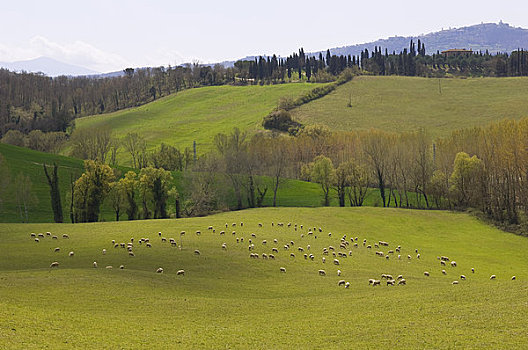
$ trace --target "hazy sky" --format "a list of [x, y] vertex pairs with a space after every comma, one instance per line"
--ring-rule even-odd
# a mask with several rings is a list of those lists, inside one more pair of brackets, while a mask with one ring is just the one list
[[236, 59], [249, 55], [274, 54], [287, 55], [303, 46], [306, 52], [366, 42], [395, 35], [405, 36], [482, 23], [503, 21], [513, 26], [528, 28], [528, 0], [492, 0], [394, 1], [325, 1], [321, 0], [285, 1], [199, 0], [195, 1], [143, 0], [118, 1], [114, 0], [14, 0], [0, 0], [0, 61], [15, 61], [47, 56], [69, 63], [80, 65], [101, 72], [120, 70], [126, 67], [172, 65], [197, 60], [204, 63]]

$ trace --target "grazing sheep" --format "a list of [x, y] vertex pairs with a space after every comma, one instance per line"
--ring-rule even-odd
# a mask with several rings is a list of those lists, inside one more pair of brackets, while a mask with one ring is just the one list
[[411, 256], [409, 255], [407, 256], [410, 261], [411, 257]]
[[389, 258], [389, 255], [387, 255], [385, 256], [386, 260], [389, 260], [390, 256]]
[[276, 239], [273, 240], [274, 243], [278, 243], [278, 240]]
[[117, 242], [115, 245], [114, 243], [114, 248], [118, 248], [119, 246], [119, 245]]
[[417, 259], [420, 259], [420, 254], [417, 254]]
[[366, 247], [367, 249], [371, 249], [372, 248], [371, 245], [367, 245]]
[[163, 242], [167, 242], [167, 239], [164, 237], [162, 237], [161, 240]]
[[328, 233], [328, 235], [330, 238], [332, 234], [330, 233]]
[[490, 278], [490, 280], [492, 280], [496, 279], [496, 275], [491, 275]]
[[232, 235], [236, 235], [236, 231], [232, 231]]
[[294, 242], [292, 241], [290, 241], [290, 246], [294, 246]]
[[512, 276], [511, 280], [516, 280], [516, 276]]
[[345, 284], [345, 288], [349, 288], [350, 286], [350, 282], [346, 282]]
[[72, 251], [70, 251], [69, 254], [70, 257], [74, 256], [74, 252]]
[[393, 250], [390, 250], [386, 253], [391, 254], [395, 253], [394, 252]]
[[295, 254], [294, 253], [290, 253], [290, 257], [295, 258]]
[[379, 256], [383, 257], [384, 255], [384, 253], [380, 251], [376, 251], [375, 255], [376, 254], [378, 256]]
[[396, 252], [400, 252], [401, 248], [400, 249], [399, 247], [395, 249]]
[[146, 247], [151, 248], [152, 247], [151, 243], [146, 243]]
[[341, 276], [341, 270], [337, 270], [337, 275], [340, 276]]
[[264, 259], [268, 259], [268, 255], [266, 253], [262, 253], [262, 258]]
[[451, 263], [450, 263], [452, 267], [456, 267], [457, 265], [456, 261], [451, 261]]
[[392, 285], [390, 286], [394, 286], [396, 282], [394, 279], [388, 279], [386, 282], [387, 286]]
[[311, 246], [309, 245], [307, 245], [307, 250], [310, 250], [311, 248]]
[[31, 233], [30, 235], [33, 239], [34, 237], [35, 239], [36, 235], [35, 233]]
[[449, 261], [450, 259], [446, 256], [441, 256], [440, 259], [444, 261]]
[[109, 265], [105, 267], [107, 268], [105, 269], [113, 269], [113, 266]]
[[326, 274], [325, 270], [319, 270], [318, 273], [320, 276], [326, 276]]
[[267, 243], [266, 239], [265, 241], [264, 239], [262, 242], [263, 245], [266, 245]]
[[97, 268], [98, 266], [97, 267], [97, 262], [94, 261], [93, 264], [93, 268]]
[[263, 227], [263, 224], [261, 223], [258, 224], [259, 227]]
[[334, 259], [333, 261], [334, 265], [339, 265], [340, 264], [338, 259]]
[[326, 260], [325, 257], [322, 257], [322, 261], [324, 264]]
[[50, 264], [50, 268], [59, 267], [59, 263], [57, 262], [53, 262]]
[[401, 259], [401, 255], [398, 255], [397, 258], [400, 259]]
[[289, 246], [288, 245], [284, 245], [284, 249], [287, 250], [289, 249]]
[[69, 239], [69, 236], [67, 234], [63, 234], [62, 237], [62, 238], [67, 239]]
[[44, 234], [40, 233], [38, 235], [39, 238], [44, 238]]
[[398, 275], [397, 278], [397, 280], [399, 280], [403, 279], [403, 276], [402, 275]]
[[197, 230], [196, 233], [196, 235], [201, 235], [201, 231]]
[[199, 250], [195, 250], [194, 253], [196, 255], [200, 255], [200, 251]]
[[39, 242], [40, 242], [39, 238], [35, 238], [34, 241], [38, 243]]
[[406, 285], [406, 280], [405, 279], [401, 279], [398, 283], [398, 285]]
[[243, 226], [243, 222], [241, 222], [240, 224], [241, 228]]
[[475, 271], [475, 269], [473, 268], [471, 268], [472, 273], [476, 272]]
[[418, 253], [418, 249], [415, 249], [415, 253]]
[[425, 276], [429, 277], [430, 275], [431, 274], [427, 271], [425, 271], [424, 273], [424, 277]]
[[272, 252], [276, 253], [280, 252], [278, 250], [278, 248], [272, 248]]
[[53, 239], [57, 240], [59, 238], [55, 235], [53, 235], [52, 238]]
[[124, 265], [120, 265], [119, 268], [119, 269], [123, 269], [126, 267]]
[[338, 286], [344, 286], [346, 283], [346, 281], [344, 280], [339, 280], [338, 282]]
[[314, 255], [312, 254], [310, 254], [309, 257], [313, 262], [314, 259]]
[[135, 254], [131, 251], [129, 251], [129, 256], [131, 257], [135, 257]]
[[301, 252], [305, 251], [304, 250], [302, 247], [298, 247], [298, 251]]
[[308, 234], [309, 235], [313, 235], [313, 232], [312, 231], [308, 231], [307, 235]]
[[220, 235], [225, 235], [225, 231], [220, 231]]
[[156, 273], [163, 273], [164, 271], [164, 269], [160, 267], [156, 270]]
[[379, 280], [373, 280], [372, 282], [372, 286], [376, 286], [376, 285], [380, 286], [381, 285], [381, 281]]
[[256, 238], [256, 234], [253, 233], [252, 232], [251, 237]]
[[284, 267], [280, 267], [280, 272], [282, 273], [286, 273], [286, 268]]
[[58, 248], [57, 246], [54, 250], [54, 252], [59, 252], [60, 250], [59, 246]]
[[374, 246], [375, 248], [379, 248], [379, 245], [375, 243]]
[[213, 226], [208, 226], [208, 230], [213, 230]]
[[107, 253], [106, 249], [102, 249], [102, 254], [105, 255], [106, 255], [106, 251]]
[[446, 275], [447, 274], [445, 270], [442, 270], [442, 274]]
[[221, 247], [222, 247], [223, 250], [227, 250], [227, 248], [226, 243], [223, 243]]
[[460, 277], [463, 281], [464, 279], [465, 281], [466, 277], [465, 275], [461, 275]]
[[456, 280], [451, 283], [454, 285], [460, 284], [459, 283], [459, 281]]
[[442, 266], [446, 266], [446, 264], [444, 260], [440, 260], [440, 262]]
[[176, 274], [178, 275], [182, 275], [182, 277], [185, 273], [185, 271], [183, 270], [178, 270]]
[[270, 259], [274, 260], [275, 258], [276, 257], [272, 254], [270, 254], [268, 255], [269, 259]]

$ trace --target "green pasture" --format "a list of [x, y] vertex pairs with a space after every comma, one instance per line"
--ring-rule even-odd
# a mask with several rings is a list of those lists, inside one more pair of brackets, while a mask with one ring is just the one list
[[[131, 132], [136, 132], [145, 138], [149, 149], [159, 146], [162, 142], [183, 149], [193, 147], [193, 141], [196, 141], [198, 154], [203, 154], [212, 149], [214, 136], [218, 133], [230, 133], [234, 127], [252, 133], [263, 129], [261, 125], [263, 118], [276, 107], [280, 98], [285, 97], [295, 98], [318, 86], [310, 83], [290, 83], [290, 84], [255, 86], [224, 86], [206, 87], [186, 90], [160, 99], [145, 105], [112, 113], [85, 117], [76, 120], [76, 127], [80, 129], [88, 127], [107, 127], [111, 129], [116, 137], [121, 138]], [[117, 158], [128, 165], [132, 158], [122, 149]]]
[[[528, 320], [528, 239], [494, 229], [465, 214], [445, 212], [374, 208], [267, 208], [224, 213], [200, 218], [81, 224], [0, 224], [0, 347], [4, 349], [113, 349], [160, 348], [193, 349], [241, 349], [460, 348], [493, 348], [522, 349], [528, 347], [528, 334], [525, 326]], [[381, 274], [402, 275], [408, 285], [392, 286], [369, 286], [368, 279], [380, 279]], [[321, 253], [329, 245], [348, 257], [339, 257], [339, 267], [333, 264], [332, 249], [327, 257]], [[124, 248], [114, 248], [112, 241], [127, 243], [134, 238], [132, 258]], [[441, 266], [437, 257], [442, 255], [456, 261], [457, 267]], [[270, 254], [274, 247], [279, 248], [274, 260], [261, 258], [263, 253]], [[350, 282], [350, 289], [337, 286], [340, 279]], [[44, 234], [38, 243], [30, 236], [31, 232]], [[140, 238], [149, 238], [152, 248], [139, 243]], [[344, 234], [349, 245], [345, 248], [338, 248]], [[176, 247], [162, 241], [161, 237], [176, 240]], [[390, 247], [373, 247], [380, 240], [388, 242]], [[389, 259], [374, 254], [381, 249]], [[304, 253], [314, 255], [314, 260], [303, 258]], [[53, 261], [59, 262], [59, 268], [49, 268]], [[259, 259], [250, 259], [250, 253], [258, 253]], [[175, 274], [180, 268], [186, 272], [184, 276]], [[398, 245], [402, 252], [390, 254]], [[248, 251], [251, 238], [255, 250]], [[325, 270], [326, 276], [319, 276], [319, 269]], [[350, 240], [357, 237], [358, 248]], [[155, 273], [160, 266], [165, 273]], [[48, 231], [59, 239], [45, 235]]]
[[489, 78], [443, 79], [392, 76], [388, 77], [360, 76], [341, 86], [327, 96], [304, 105], [292, 111], [293, 117], [305, 124], [324, 124], [335, 130], [354, 130], [375, 128], [393, 132], [414, 131], [420, 128], [425, 128], [435, 137], [449, 135], [451, 131], [462, 128], [485, 125], [493, 121], [509, 118], [519, 118], [528, 116], [528, 78]]

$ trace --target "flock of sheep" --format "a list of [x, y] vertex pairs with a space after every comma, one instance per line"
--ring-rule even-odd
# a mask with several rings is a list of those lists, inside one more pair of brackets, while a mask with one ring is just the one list
[[[367, 252], [374, 251], [374, 255], [387, 260], [395, 259], [404, 260], [410, 263], [414, 258], [409, 254], [402, 256], [402, 247], [399, 245], [390, 250], [390, 243], [383, 241], [370, 243], [364, 238], [361, 243], [358, 237], [352, 237], [348, 238], [346, 234], [335, 241], [335, 245], [328, 245], [318, 252], [314, 251], [309, 243], [315, 241], [319, 235], [323, 235], [323, 229], [314, 227], [306, 228], [302, 225], [277, 223], [271, 223], [272, 227], [288, 228], [299, 234], [299, 239], [304, 244], [297, 244], [292, 240], [283, 238], [279, 244], [279, 236], [269, 241], [265, 239], [258, 239], [256, 233], [250, 233], [247, 240], [234, 229], [238, 226], [244, 231], [244, 222], [228, 224], [218, 230], [211, 225], [206, 229], [214, 236], [221, 238], [222, 242], [219, 248], [224, 251], [228, 252], [228, 242], [226, 238], [230, 236], [233, 243], [241, 249], [247, 244], [250, 258], [267, 260], [284, 259], [293, 260], [300, 258], [309, 261], [315, 261], [316, 259], [324, 264], [328, 261], [329, 267], [325, 269], [316, 269], [319, 276], [327, 276], [327, 270], [333, 270], [333, 275], [342, 276], [341, 263], [357, 254], [353, 251], [363, 249]], [[368, 286], [381, 286], [383, 279], [386, 286], [401, 286], [407, 284], [407, 280], [399, 273], [395, 279], [391, 274], [383, 273], [379, 277], [368, 278]], [[158, 232], [158, 242], [153, 242], [148, 238], [139, 238], [136, 245], [151, 249], [153, 244], [168, 244], [172, 247], [182, 248], [181, 243], [181, 238], [185, 235], [185, 231], [180, 231], [180, 245], [173, 237], [168, 239]], [[125, 249], [129, 257], [134, 257], [134, 238], [130, 238], [130, 242], [121, 242], [111, 241], [113, 249]], [[457, 263], [446, 256], [438, 256], [440, 274], [447, 275], [447, 271], [442, 267], [450, 266], [450, 270], [456, 271]], [[46, 238], [58, 241], [58, 236], [47, 233], [30, 233], [31, 237], [37, 243]], [[337, 285], [348, 289], [352, 283], [343, 279], [339, 279]], [[452, 281], [453, 286], [459, 284], [459, 280], [469, 279], [463, 274], [459, 274], [460, 278]], [[50, 264], [50, 268], [59, 268], [59, 262], [55, 261]], [[176, 270], [176, 275], [184, 276], [186, 272], [182, 269]], [[418, 250], [414, 248], [415, 259], [419, 260], [421, 256]], [[164, 273], [164, 267], [159, 267], [154, 271], [158, 273]], [[286, 267], [280, 265], [279, 272], [286, 273]], [[258, 230], [265, 230], [263, 223], [258, 223]], [[432, 273], [424, 270], [424, 277], [430, 277]], [[193, 253], [198, 256], [202, 254], [197, 248]], [[201, 236], [201, 230], [194, 231], [197, 237]], [[101, 254], [106, 256], [107, 250], [103, 247]], [[98, 263], [94, 260], [92, 267], [97, 269]], [[62, 239], [70, 239], [69, 235], [63, 234]], [[60, 253], [60, 247], [56, 247], [53, 252]], [[69, 251], [68, 256], [73, 257], [75, 251]], [[232, 230], [229, 234], [225, 233], [231, 225]], [[333, 240], [332, 233], [327, 233], [328, 237]], [[495, 280], [497, 275], [491, 275], [490, 279]], [[112, 269], [114, 266], [108, 265], [105, 269]], [[122, 263], [119, 268], [124, 270], [125, 266]], [[471, 267], [471, 273], [475, 274], [475, 269]], [[516, 276], [512, 276], [510, 280], [516, 280]], [[387, 248], [386, 253], [380, 250]]]

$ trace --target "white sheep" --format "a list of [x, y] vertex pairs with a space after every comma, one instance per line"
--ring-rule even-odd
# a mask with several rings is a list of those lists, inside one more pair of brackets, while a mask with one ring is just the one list
[[182, 275], [182, 277], [185, 273], [186, 272], [182, 269], [183, 270], [178, 270], [176, 274], [178, 275]]
[[333, 261], [334, 265], [339, 265], [340, 264], [338, 259], [334, 259]]
[[451, 261], [451, 263], [450, 263], [452, 267], [456, 267], [457, 265], [456, 261]]
[[461, 275], [460, 277], [463, 281], [464, 279], [465, 281], [466, 277], [465, 275]]
[[223, 250], [227, 250], [227, 246], [226, 243], [223, 243], [221, 247], [222, 247]]
[[57, 246], [54, 250], [54, 252], [59, 252], [60, 250], [59, 246], [58, 248]]
[[394, 279], [388, 279], [386, 282], [387, 286], [394, 286], [396, 282]]
[[492, 280], [496, 279], [496, 275], [491, 275], [490, 278], [490, 280]]
[[93, 264], [93, 268], [97, 268], [98, 267], [97, 262], [94, 261]]
[[51, 236], [51, 232], [46, 232], [47, 237], [48, 236]]
[[343, 284], [343, 287], [346, 283], [346, 281], [344, 280], [339, 280], [338, 282], [338, 286], [342, 286]]
[[295, 258], [295, 254], [294, 253], [290, 253], [290, 257]]
[[62, 237], [65, 239], [69, 239], [69, 236], [67, 234], [63, 234]]
[[425, 271], [424, 273], [424, 277], [425, 276], [429, 277], [430, 275], [431, 274], [427, 271]]
[[102, 249], [102, 254], [105, 255], [106, 255], [106, 251], [107, 253], [106, 249]]
[[379, 280], [373, 280], [372, 282], [372, 286], [381, 285], [381, 281]]
[[516, 276], [512, 276], [511, 280], [516, 280]]
[[454, 285], [456, 285], [460, 283], [456, 280], [451, 283]]
[[113, 266], [109, 265], [105, 267], [107, 268], [105, 269], [113, 269]]
[[324, 264], [326, 260], [325, 257], [322, 257], [322, 261]]
[[284, 267], [280, 267], [280, 272], [282, 273], [286, 273], [286, 268]]
[[337, 276], [341, 276], [341, 270], [337, 270]]
[[196, 233], [196, 235], [201, 235], [201, 231], [199, 230], [197, 230]]
[[50, 264], [50, 268], [59, 267], [59, 263], [57, 262], [53, 262]]
[[135, 257], [135, 254], [131, 251], [129, 251], [129, 256], [131, 257]]
[[194, 253], [196, 255], [200, 255], [200, 251], [199, 250], [195, 250]]
[[59, 238], [55, 235], [53, 235], [52, 238], [53, 239], [57, 240]]
[[398, 285], [406, 285], [406, 280], [402, 278], [398, 283]]
[[161, 267], [159, 267], [156, 271], [156, 273], [163, 273], [164, 271], [165, 270]]
[[74, 256], [74, 252], [72, 251], [70, 251], [69, 254], [70, 257]]
[[40, 233], [38, 235], [39, 238], [44, 238], [44, 234]]
[[39, 242], [40, 242], [39, 238], [35, 238], [34, 241], [38, 243]]
[[326, 274], [325, 270], [319, 270], [318, 272], [320, 276], [326, 276]]
[[270, 254], [268, 255], [269, 259], [270, 259], [274, 260], [275, 258], [276, 257], [272, 254]]
[[475, 269], [473, 268], [471, 268], [472, 273], [476, 272], [475, 271]]
[[446, 275], [447, 274], [445, 270], [442, 270], [442, 274]]
[[124, 265], [120, 265], [119, 267], [120, 269], [124, 269], [126, 267]]

